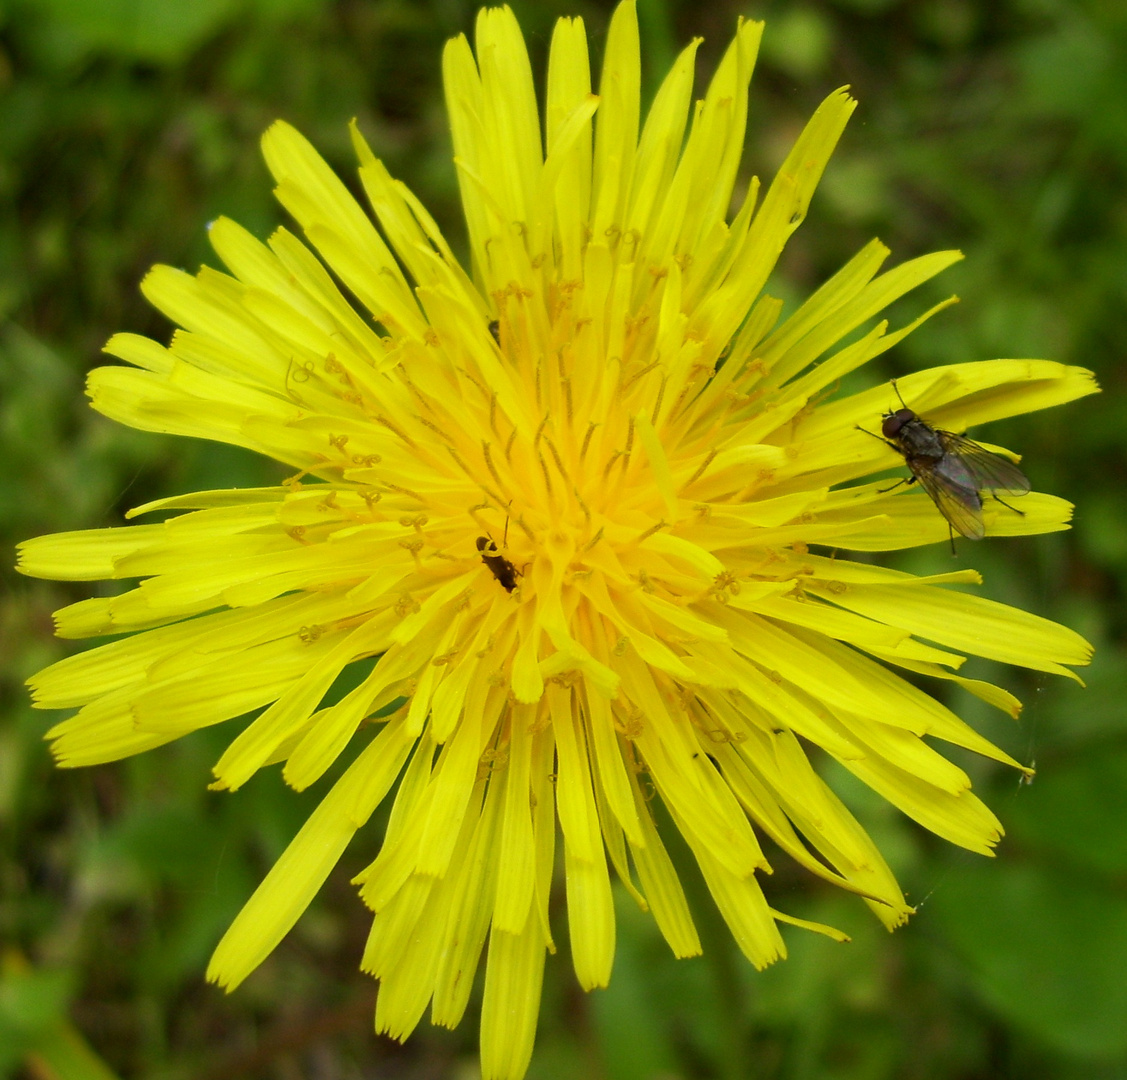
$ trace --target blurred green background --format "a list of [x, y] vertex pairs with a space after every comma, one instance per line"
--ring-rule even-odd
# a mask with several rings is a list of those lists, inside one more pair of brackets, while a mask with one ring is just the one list
[[[707, 78], [741, 14], [769, 19], [754, 92], [745, 171], [769, 176], [820, 97], [848, 82], [862, 103], [772, 289], [792, 299], [811, 289], [874, 234], [893, 246], [896, 259], [958, 245], [969, 258], [903, 307], [909, 313], [954, 290], [964, 300], [905, 342], [871, 381], [933, 363], [1037, 355], [1095, 368], [1104, 395], [975, 433], [1021, 450], [1034, 485], [1077, 502], [1076, 530], [1045, 537], [960, 544], [959, 560], [984, 571], [985, 593], [1069, 623], [1098, 647], [1086, 687], [976, 664], [975, 673], [1003, 681], [1028, 703], [1020, 724], [990, 716], [971, 699], [952, 699], [965, 716], [1040, 773], [1030, 787], [986, 763], [962, 760], [1010, 833], [994, 861], [952, 850], [836, 775], [833, 780], [881, 844], [920, 912], [905, 929], [887, 936], [861, 905], [777, 861], [767, 889], [777, 906], [839, 925], [854, 936], [845, 946], [791, 930], [791, 959], [760, 975], [747, 969], [688, 873], [707, 956], [674, 962], [648, 918], [622, 904], [618, 958], [611, 988], [584, 996], [564, 954], [549, 961], [533, 1078], [1013, 1079], [1106, 1080], [1127, 1076], [1127, 666], [1123, 591], [1127, 578], [1127, 402], [1120, 358], [1127, 336], [1127, 8], [1121, 0], [783, 0], [742, 3], [639, 0], [648, 91], [691, 35], [705, 36], [697, 71]], [[438, 76], [442, 41], [472, 26], [471, 0], [7, 0], [0, 8], [0, 492], [5, 568], [16, 540], [40, 532], [120, 523], [123, 510], [160, 494], [277, 480], [279, 468], [230, 449], [134, 432], [108, 423], [85, 406], [81, 381], [110, 333], [126, 329], [166, 339], [171, 328], [141, 300], [136, 284], [155, 260], [192, 268], [208, 258], [204, 224], [226, 213], [264, 237], [282, 219], [257, 149], [258, 135], [277, 116], [297, 124], [348, 179], [355, 174], [345, 126], [354, 115], [389, 168], [417, 191], [453, 240], [463, 238]], [[135, 760], [71, 773], [54, 769], [41, 738], [55, 718], [29, 709], [21, 681], [65, 650], [51, 635], [50, 611], [89, 594], [85, 587], [28, 581], [3, 568], [0, 628], [0, 1073], [39, 1078], [472, 1078], [476, 1073], [476, 1015], [453, 1034], [424, 1024], [404, 1048], [370, 1032], [375, 985], [356, 970], [369, 919], [347, 879], [373, 856], [380, 828], [365, 830], [302, 922], [261, 970], [230, 998], [202, 981], [216, 939], [328, 784], [298, 797], [266, 774], [235, 795], [207, 793], [208, 773], [228, 735], [212, 729]], [[584, 0], [514, 1], [540, 74], [555, 16], [582, 13], [599, 57], [611, 5]], [[950, 552], [941, 546], [895, 559], [906, 568], [950, 568]]]

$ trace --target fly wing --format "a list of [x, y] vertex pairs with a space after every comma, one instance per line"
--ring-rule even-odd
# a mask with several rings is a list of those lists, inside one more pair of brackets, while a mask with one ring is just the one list
[[945, 452], [958, 458], [963, 464], [977, 489], [1017, 496], [1030, 492], [1030, 482], [1016, 465], [1007, 459], [986, 449], [974, 441], [950, 432], [938, 431]]
[[975, 540], [983, 538], [985, 530], [981, 514], [981, 499], [975, 489], [963, 485], [935, 469], [912, 469], [913, 475], [951, 526], [964, 537]]

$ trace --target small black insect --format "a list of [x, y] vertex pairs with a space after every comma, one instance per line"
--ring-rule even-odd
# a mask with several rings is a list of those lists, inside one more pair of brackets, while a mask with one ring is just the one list
[[893, 379], [892, 385], [903, 408], [883, 414], [880, 438], [902, 455], [912, 475], [899, 483], [912, 484], [918, 481], [952, 529], [968, 539], [981, 539], [984, 535], [982, 492], [987, 491], [999, 502], [1018, 513], [1023, 513], [1002, 500], [999, 495], [1019, 496], [1030, 492], [1030, 482], [1012, 462], [961, 435], [935, 428], [906, 406]]
[[499, 347], [501, 343], [500, 336], [500, 324], [499, 320], [495, 319], [488, 322], [488, 330]]
[[479, 536], [476, 540], [476, 546], [481, 555], [482, 560], [499, 583], [510, 593], [515, 589], [519, 573], [513, 563], [504, 557], [492, 539], [486, 536]]

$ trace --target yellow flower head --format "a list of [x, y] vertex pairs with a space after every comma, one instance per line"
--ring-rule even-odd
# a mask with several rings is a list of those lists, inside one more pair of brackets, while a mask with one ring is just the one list
[[[369, 215], [296, 130], [279, 121], [262, 140], [278, 195], [307, 240], [280, 228], [265, 245], [226, 218], [211, 225], [211, 243], [230, 273], [154, 268], [142, 289], [179, 326], [168, 348], [129, 333], [113, 337], [106, 351], [129, 364], [93, 370], [88, 392], [99, 411], [138, 428], [231, 442], [288, 463], [298, 474], [279, 487], [179, 495], [133, 511], [180, 511], [161, 523], [47, 536], [21, 545], [24, 573], [61, 579], [141, 578], [135, 589], [61, 609], [57, 633], [68, 638], [136, 632], [53, 665], [30, 680], [40, 708], [81, 707], [49, 733], [62, 766], [94, 765], [153, 748], [201, 727], [251, 715], [215, 766], [216, 787], [234, 789], [275, 762], [295, 789], [311, 786], [352, 744], [362, 747], [222, 939], [208, 976], [231, 989], [284, 937], [377, 804], [398, 784], [381, 854], [356, 880], [376, 919], [361, 964], [380, 980], [377, 1027], [403, 1039], [430, 1005], [433, 1023], [458, 1024], [488, 938], [481, 1038], [484, 1077], [520, 1078], [532, 1051], [561, 827], [571, 954], [584, 989], [608, 983], [616, 945], [609, 860], [624, 888], [651, 913], [677, 957], [700, 952], [693, 919], [651, 813], [658, 799], [682, 834], [741, 949], [758, 968], [784, 955], [779, 920], [760, 889], [763, 834], [813, 873], [861, 896], [889, 928], [911, 911], [878, 850], [810, 763], [810, 750], [832, 757], [915, 820], [951, 842], [987, 854], [1002, 831], [960, 770], [921, 737], [930, 736], [1018, 765], [895, 670], [953, 681], [1014, 716], [1020, 705], [1006, 690], [954, 674], [967, 653], [1053, 673], [1088, 661], [1089, 646], [1069, 629], [945, 585], [980, 582], [972, 569], [923, 578], [807, 549], [888, 550], [946, 540], [949, 527], [926, 494], [862, 479], [904, 462], [869, 432], [896, 400], [887, 384], [824, 404], [834, 382], [890, 348], [937, 309], [896, 330], [873, 316], [960, 257], [948, 251], [881, 270], [889, 250], [874, 240], [785, 320], [764, 287], [855, 105], [843, 90], [824, 100], [765, 193], [754, 179], [728, 221], [743, 147], [748, 87], [762, 26], [742, 21], [703, 99], [691, 108], [695, 42], [677, 58], [640, 130], [640, 46], [633, 4], [626, 0], [610, 25], [598, 96], [592, 94], [583, 22], [561, 19], [552, 39], [543, 130], [522, 35], [508, 7], [479, 13], [475, 50], [460, 36], [444, 52], [445, 86], [473, 265], [462, 268], [426, 210], [353, 133]], [[954, 430], [1093, 393], [1091, 373], [1044, 361], [1000, 360], [919, 371], [898, 384], [905, 401], [939, 427]], [[981, 514], [990, 535], [1029, 534], [1067, 528], [1068, 503], [1032, 493], [1015, 509], [988, 498]], [[347, 665], [379, 656], [359, 685], [335, 704], [321, 703]]]

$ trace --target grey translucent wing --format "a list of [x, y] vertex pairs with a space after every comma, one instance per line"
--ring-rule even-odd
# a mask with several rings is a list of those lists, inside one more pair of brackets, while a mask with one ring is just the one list
[[913, 475], [932, 500], [941, 514], [956, 531], [968, 539], [980, 540], [986, 534], [981, 514], [981, 500], [976, 490], [957, 484], [937, 471], [926, 469], [912, 469]]
[[974, 441], [950, 432], [937, 431], [945, 452], [958, 458], [962, 463], [977, 489], [1015, 496], [1024, 495], [1030, 491], [1030, 482], [1016, 465], [1007, 459], [986, 449]]

